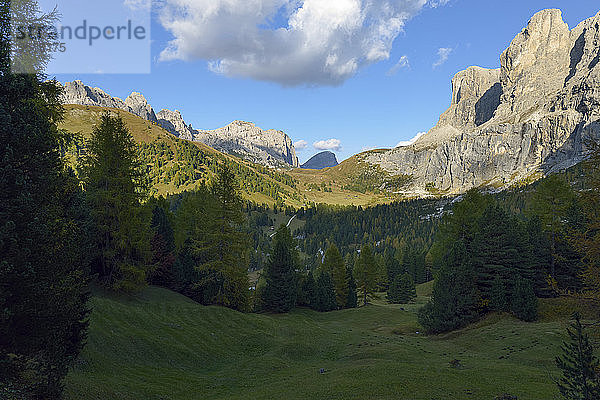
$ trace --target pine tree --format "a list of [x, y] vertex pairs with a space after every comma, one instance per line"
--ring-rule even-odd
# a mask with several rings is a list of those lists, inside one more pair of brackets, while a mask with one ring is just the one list
[[562, 348], [562, 355], [555, 358], [556, 365], [561, 370], [563, 375], [556, 383], [563, 398], [570, 400], [596, 400], [600, 398], [600, 380], [597, 374], [597, 371], [600, 365], [598, 358], [594, 356], [594, 350], [591, 344], [588, 336], [585, 332], [581, 323], [579, 314], [575, 313], [573, 316], [574, 321], [567, 330], [570, 341], [563, 342]]
[[495, 311], [508, 311], [508, 306], [506, 288], [502, 279], [497, 275], [492, 284], [489, 301], [489, 309]]
[[242, 311], [248, 310], [249, 304], [248, 292], [249, 284], [247, 270], [248, 263], [246, 258], [249, 246], [249, 238], [242, 228], [245, 219], [242, 209], [242, 201], [238, 182], [233, 172], [226, 162], [219, 167], [217, 176], [210, 189], [214, 201], [206, 207], [208, 224], [204, 242], [197, 242], [196, 251], [201, 254], [204, 261], [199, 267], [202, 277], [200, 284], [203, 288], [205, 298], [208, 303], [219, 305]]
[[356, 282], [354, 278], [353, 269], [350, 263], [347, 268], [348, 291], [348, 295], [345, 307], [348, 308], [356, 308], [358, 300], [357, 297], [357, 287]]
[[347, 302], [348, 292], [348, 286], [347, 273], [344, 261], [336, 246], [334, 244], [330, 245], [325, 254], [325, 258], [323, 268], [324, 271], [331, 271], [331, 275], [333, 280], [336, 296], [336, 302], [339, 308], [343, 308]]
[[[87, 329], [90, 238], [88, 233], [89, 213], [74, 173], [67, 168], [60, 156], [61, 147], [68, 144], [69, 136], [59, 131], [57, 124], [61, 119], [60, 86], [54, 81], [45, 81], [43, 74], [12, 74], [10, 68], [10, 2], [0, 2], [0, 271], [0, 393], [1, 398], [7, 389], [19, 400], [47, 399], [52, 400], [61, 398], [63, 380], [84, 345]], [[36, 21], [42, 25], [53, 25], [55, 21], [42, 17]], [[35, 7], [35, 2], [23, 1], [19, 5]]]
[[315, 303], [315, 298], [316, 294], [315, 293], [316, 289], [315, 285], [315, 280], [312, 271], [309, 271], [308, 275], [304, 279], [302, 283], [301, 294], [298, 304], [304, 306], [313, 307]]
[[153, 236], [151, 240], [152, 258], [152, 264], [155, 266], [149, 280], [153, 284], [169, 288], [173, 288], [173, 266], [175, 262], [175, 245], [173, 229], [168, 214], [167, 204], [155, 204], [152, 208], [152, 218], [151, 225], [153, 232]]
[[335, 291], [332, 278], [329, 274], [325, 272], [321, 272], [316, 280], [315, 289], [315, 304], [313, 308], [318, 311], [323, 312], [333, 311], [337, 308], [337, 304], [336, 300]]
[[266, 284], [263, 294], [263, 308], [268, 311], [279, 313], [283, 313], [291, 311], [296, 306], [296, 297], [298, 292], [296, 275], [295, 273], [296, 265], [293, 242], [289, 229], [285, 225], [281, 225], [274, 237], [273, 249], [266, 268]]
[[356, 266], [354, 269], [354, 274], [358, 287], [362, 293], [363, 300], [363, 304], [367, 306], [368, 296], [373, 293], [377, 283], [377, 265], [370, 246], [368, 245], [364, 245], [361, 250], [361, 254], [357, 260]]
[[400, 304], [404, 304], [408, 303], [416, 297], [416, 290], [414, 282], [411, 275], [407, 273], [396, 276], [390, 287], [388, 291], [387, 297], [390, 303]]
[[511, 299], [511, 311], [521, 320], [530, 322], [536, 320], [538, 315], [538, 300], [536, 297], [531, 284], [528, 280], [518, 277], [514, 286]]
[[144, 178], [135, 143], [131, 134], [120, 116], [114, 116], [106, 113], [101, 116], [100, 123], [94, 129], [81, 165], [80, 171], [83, 178], [96, 234], [96, 242], [98, 254], [94, 272], [98, 273], [101, 281], [109, 287], [131, 291], [138, 290], [145, 285], [150, 269], [150, 217], [140, 204], [141, 199], [145, 196]]
[[439, 270], [434, 283], [432, 298], [418, 313], [418, 320], [428, 333], [438, 333], [450, 331], [464, 326], [476, 320], [479, 316], [477, 301], [477, 292], [474, 282], [475, 273], [464, 242], [457, 242], [447, 254], [447, 263]]

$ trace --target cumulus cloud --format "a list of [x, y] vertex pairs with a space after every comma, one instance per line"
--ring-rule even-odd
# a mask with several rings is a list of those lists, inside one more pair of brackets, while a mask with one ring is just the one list
[[404, 69], [410, 69], [410, 64], [407, 56], [403, 55], [399, 60], [387, 73], [388, 76], [392, 76], [396, 74], [399, 70]]
[[335, 139], [331, 139], [318, 141], [313, 144], [313, 147], [317, 150], [321, 150], [340, 151], [342, 147], [341, 145], [341, 141], [339, 139]]
[[160, 60], [207, 60], [212, 71], [226, 76], [276, 82], [286, 86], [309, 85], [338, 85], [354, 75], [360, 68], [389, 58], [394, 40], [403, 30], [406, 23], [426, 6], [439, 6], [443, 0], [269, 0], [163, 0], [158, 10], [159, 22], [174, 37], [160, 55]]
[[300, 140], [296, 142], [295, 141], [294, 146], [295, 150], [300, 151], [304, 150], [308, 147], [308, 143], [304, 140]]
[[448, 59], [450, 55], [453, 51], [455, 49], [451, 48], [439, 48], [438, 51], [438, 60], [433, 64], [433, 68], [436, 68], [444, 64]]
[[416, 136], [408, 141], [402, 141], [397, 144], [396, 147], [405, 147], [411, 145], [416, 142], [419, 138], [427, 133], [428, 132], [419, 132]]

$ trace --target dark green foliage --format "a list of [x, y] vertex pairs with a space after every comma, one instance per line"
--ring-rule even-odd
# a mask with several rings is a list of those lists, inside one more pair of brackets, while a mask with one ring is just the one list
[[511, 311], [521, 320], [530, 322], [536, 320], [538, 316], [538, 300], [531, 284], [528, 280], [516, 276], [511, 299]]
[[392, 283], [391, 283], [387, 293], [387, 298], [390, 303], [400, 304], [404, 304], [408, 303], [416, 297], [416, 291], [415, 284], [410, 274], [406, 273], [405, 274], [397, 275]]
[[409, 273], [413, 280], [417, 283], [422, 283], [426, 282], [426, 276], [425, 253], [422, 251], [411, 247], [405, 249], [402, 259], [401, 267], [402, 273]]
[[316, 280], [315, 289], [315, 300], [313, 308], [318, 311], [323, 312], [332, 311], [337, 309], [336, 296], [333, 281], [329, 273], [323, 272], [318, 275]]
[[419, 311], [418, 320], [428, 333], [440, 333], [460, 328], [476, 320], [479, 316], [476, 289], [474, 282], [475, 273], [465, 246], [462, 242], [457, 242], [447, 256], [447, 264], [438, 271], [434, 285], [432, 299]]
[[508, 304], [506, 287], [503, 281], [500, 276], [496, 276], [492, 284], [490, 292], [489, 303], [489, 309], [493, 311], [509, 311], [509, 304]]
[[[295, 271], [296, 267], [296, 256], [294, 253], [294, 242], [289, 230], [285, 225], [281, 225], [275, 234], [272, 252], [265, 271], [266, 285], [263, 292], [262, 305], [263, 309], [270, 312], [283, 313], [291, 311], [296, 306], [296, 298], [298, 290], [297, 285], [298, 285]], [[309, 292], [306, 299], [311, 300]]]
[[346, 267], [343, 259], [336, 246], [334, 244], [330, 245], [325, 254], [325, 258], [322, 270], [330, 272], [333, 280], [338, 308], [343, 308], [346, 304], [349, 292]]
[[234, 173], [227, 164], [222, 164], [216, 179], [209, 190], [213, 200], [203, 208], [207, 211], [207, 229], [202, 241], [196, 241], [194, 250], [200, 257], [201, 262], [199, 266], [201, 277], [200, 285], [207, 303], [219, 305], [243, 311], [248, 309], [248, 291], [249, 285], [247, 271], [247, 250], [249, 244], [247, 234], [241, 229], [245, 219], [242, 209], [242, 202], [239, 190], [239, 183]]
[[358, 303], [357, 294], [357, 287], [353, 272], [352, 264], [349, 264], [347, 268], [348, 291], [348, 295], [345, 307], [348, 308], [356, 308]]
[[304, 306], [313, 307], [315, 303], [316, 289], [316, 285], [314, 277], [312, 271], [309, 271], [308, 275], [303, 279], [301, 287], [300, 295], [298, 299], [298, 305]]
[[168, 204], [155, 204], [152, 209], [152, 215], [151, 227], [153, 231], [153, 236], [151, 240], [152, 258], [152, 262], [154, 269], [150, 277], [150, 283], [168, 288], [172, 288], [174, 282], [173, 273], [173, 266], [175, 262], [175, 245], [174, 234], [169, 215]]
[[122, 118], [105, 113], [101, 118], [100, 124], [95, 127], [80, 169], [84, 183], [94, 225], [97, 254], [93, 272], [97, 274], [102, 282], [109, 287], [129, 291], [136, 291], [143, 287], [150, 272], [150, 217], [140, 203], [145, 194], [144, 176], [137, 154], [136, 145]]
[[[59, 131], [56, 124], [61, 118], [60, 89], [55, 81], [46, 81], [44, 76], [12, 74], [9, 69], [8, 48], [8, 1], [0, 2], [0, 277], [0, 397], [10, 396], [14, 399], [25, 400], [60, 399], [62, 392], [62, 381], [77, 357], [84, 343], [87, 331], [89, 262], [88, 210], [82, 193], [72, 171], [66, 169], [60, 157], [60, 148], [70, 139], [65, 133]], [[26, 1], [21, 5], [35, 5]], [[38, 23], [46, 23], [43, 18]]]
[[600, 398], [600, 380], [597, 374], [598, 369], [600, 365], [598, 358], [594, 356], [594, 349], [581, 323], [579, 314], [575, 313], [573, 317], [574, 321], [567, 330], [569, 341], [563, 342], [561, 356], [556, 357], [555, 361], [557, 366], [562, 372], [562, 377], [555, 381], [563, 398], [570, 400], [596, 400]]
[[366, 305], [368, 300], [368, 296], [374, 293], [377, 282], [377, 266], [376, 261], [370, 246], [366, 245], [362, 247], [361, 252], [353, 272], [359, 289], [363, 299], [363, 304]]

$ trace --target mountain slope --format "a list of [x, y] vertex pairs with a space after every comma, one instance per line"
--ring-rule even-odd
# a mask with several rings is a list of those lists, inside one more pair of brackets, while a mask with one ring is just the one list
[[295, 188], [297, 182], [288, 175], [223, 154], [201, 143], [178, 139], [159, 126], [121, 109], [91, 106], [66, 105], [64, 120], [59, 127], [74, 133], [79, 133], [82, 137], [71, 151], [72, 160], [85, 151], [85, 141], [89, 138], [94, 127], [99, 121], [102, 113], [107, 112], [118, 114], [122, 117], [139, 146], [142, 158], [147, 167], [147, 172], [153, 191], [157, 194], [179, 193], [185, 190], [192, 190], [204, 182], [209, 182], [215, 174], [219, 164], [228, 163], [241, 181], [244, 197], [260, 203], [270, 203], [281, 201], [298, 206], [302, 204]]
[[365, 162], [392, 174], [410, 175], [411, 182], [404, 192], [413, 195], [425, 195], [429, 193], [459, 193], [478, 186], [506, 187], [572, 166], [584, 158], [587, 138], [600, 138], [600, 14], [585, 21], [572, 30], [563, 22], [560, 10], [545, 10], [536, 14], [500, 58], [500, 68], [495, 70], [473, 67], [458, 73], [452, 81], [452, 101], [449, 109], [441, 116], [437, 125], [412, 145], [381, 152], [370, 152], [360, 155]]
[[117, 108], [131, 113], [151, 122], [156, 123], [175, 136], [182, 139], [204, 143], [218, 150], [267, 167], [298, 167], [298, 161], [292, 141], [283, 131], [271, 130], [263, 130], [248, 122], [235, 121], [223, 128], [215, 130], [194, 130], [191, 125], [186, 123], [179, 111], [162, 110], [156, 114], [151, 106], [142, 94], [134, 92], [123, 101], [106, 93], [101, 89], [88, 87], [80, 81], [64, 83], [63, 103], [68, 104]]
[[301, 168], [306, 169], [314, 169], [318, 170], [323, 169], [329, 167], [333, 167], [339, 165], [335, 154], [329, 151], [324, 151], [317, 154], [310, 158], [308, 161], [301, 165]]

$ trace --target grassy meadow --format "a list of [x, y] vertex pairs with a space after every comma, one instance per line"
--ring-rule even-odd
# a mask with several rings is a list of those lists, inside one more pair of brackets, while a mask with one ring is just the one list
[[[97, 292], [92, 299], [91, 327], [87, 345], [66, 383], [66, 398], [70, 400], [115, 399], [183, 400], [200, 399], [409, 399], [414, 400], [489, 399], [506, 392], [518, 396], [519, 400], [554, 399], [558, 395], [550, 376], [556, 373], [552, 359], [558, 353], [567, 320], [561, 315], [552, 314], [535, 323], [525, 323], [506, 315], [492, 315], [473, 326], [447, 335], [428, 337], [420, 333], [415, 310], [427, 300], [428, 286], [420, 286], [417, 302], [409, 306], [389, 305], [381, 298], [368, 307], [325, 313], [301, 309], [285, 315], [243, 314], [223, 308], [202, 306], [180, 295], [167, 290], [151, 287], [132, 297]], [[542, 304], [542, 311], [556, 308]], [[450, 365], [452, 360], [461, 360], [456, 367]]]

